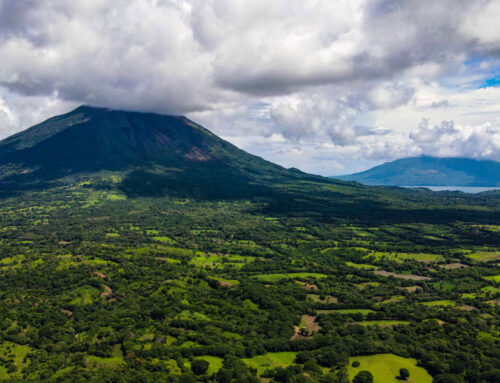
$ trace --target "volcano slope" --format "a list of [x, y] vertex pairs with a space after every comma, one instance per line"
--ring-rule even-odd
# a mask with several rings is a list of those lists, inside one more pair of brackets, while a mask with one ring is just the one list
[[[348, 364], [359, 356], [394, 360], [391, 371], [411, 366], [411, 376], [432, 376], [437, 381], [497, 382], [500, 365], [500, 284], [500, 195], [494, 191], [471, 196], [461, 193], [364, 186], [285, 169], [244, 152], [186, 118], [84, 107], [54, 118], [0, 142], [0, 380], [33, 381], [253, 382], [274, 380], [281, 382], [349, 382]], [[385, 379], [374, 366], [361, 364], [356, 370], [371, 370], [376, 382]]]

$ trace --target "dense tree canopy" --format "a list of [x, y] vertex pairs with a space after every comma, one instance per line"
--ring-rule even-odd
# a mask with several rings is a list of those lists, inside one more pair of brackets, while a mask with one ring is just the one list
[[132, 196], [122, 190], [120, 174], [104, 173], [97, 178], [78, 178], [40, 190], [28, 190], [0, 198], [0, 378], [20, 381], [171, 382], [259, 382], [259, 376], [279, 382], [347, 383], [362, 371], [377, 375], [361, 358], [379, 355], [394, 359], [396, 371], [407, 369], [412, 380], [423, 376], [436, 382], [497, 382], [500, 368], [499, 264], [500, 244], [500, 197], [493, 192], [475, 196], [354, 187], [303, 181], [306, 186], [286, 185], [273, 195], [234, 199]]

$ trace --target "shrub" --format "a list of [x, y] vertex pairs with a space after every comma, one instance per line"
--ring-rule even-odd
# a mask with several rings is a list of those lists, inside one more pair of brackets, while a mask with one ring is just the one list
[[399, 372], [399, 379], [403, 380], [407, 380], [410, 376], [409, 370], [405, 368], [401, 368]]
[[355, 377], [353, 381], [353, 383], [373, 383], [373, 376], [371, 372], [367, 371], [360, 371]]
[[191, 369], [193, 373], [197, 375], [201, 375], [205, 374], [208, 369], [209, 365], [209, 364], [206, 360], [200, 359], [196, 359], [191, 362]]

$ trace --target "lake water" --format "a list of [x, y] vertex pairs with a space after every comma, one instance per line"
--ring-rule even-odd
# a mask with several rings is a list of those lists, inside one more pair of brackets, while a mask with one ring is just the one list
[[500, 187], [478, 187], [456, 186], [404, 186], [402, 187], [413, 188], [425, 188], [429, 189], [433, 191], [461, 191], [467, 193], [473, 193], [471, 194], [494, 190], [500, 190]]

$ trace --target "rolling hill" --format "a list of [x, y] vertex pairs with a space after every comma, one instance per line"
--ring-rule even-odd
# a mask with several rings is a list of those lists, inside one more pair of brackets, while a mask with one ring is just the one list
[[338, 179], [359, 182], [363, 184], [372, 185], [413, 186], [482, 186], [487, 187], [500, 185], [500, 163], [495, 161], [487, 160], [478, 160], [463, 158], [440, 158], [425, 156], [420, 157], [405, 158], [383, 164], [362, 172], [348, 175], [331, 177]]

